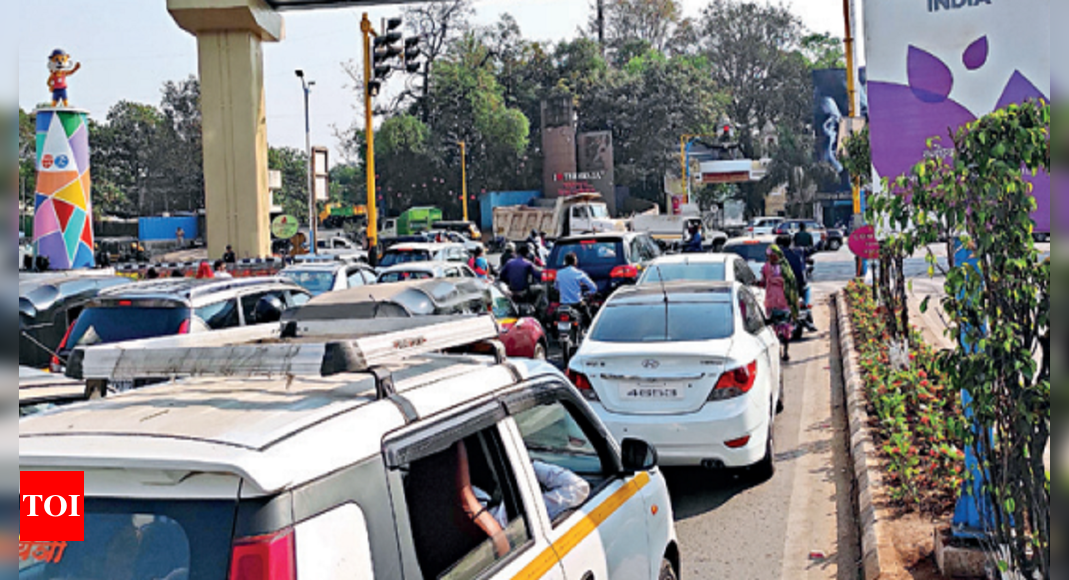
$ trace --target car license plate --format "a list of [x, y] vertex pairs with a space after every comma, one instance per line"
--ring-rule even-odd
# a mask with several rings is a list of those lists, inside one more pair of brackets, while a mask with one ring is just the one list
[[572, 323], [562, 322], [558, 324], [558, 330], [562, 332], [570, 332], [572, 328]]
[[622, 398], [626, 400], [664, 400], [669, 401], [682, 400], [684, 396], [683, 390], [676, 387], [626, 387], [621, 390]]
[[108, 382], [108, 387], [109, 392], [116, 393], [122, 393], [133, 390], [135, 388], [135, 384], [134, 380], [117, 380]]

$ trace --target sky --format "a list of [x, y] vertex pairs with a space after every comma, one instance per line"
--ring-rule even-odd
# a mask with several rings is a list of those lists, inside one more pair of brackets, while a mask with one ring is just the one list
[[[166, 11], [166, 0], [55, 0], [45, 5], [20, 0], [18, 24], [18, 103], [26, 111], [49, 99], [47, 57], [54, 48], [63, 48], [84, 68], [70, 79], [71, 105], [89, 110], [93, 117], [103, 121], [111, 105], [123, 100], [159, 105], [162, 83], [197, 74], [197, 51], [195, 38], [180, 29]], [[302, 68], [309, 79], [316, 82], [311, 99], [313, 144], [338, 149], [334, 129], [347, 127], [362, 114], [342, 63], [360, 56], [359, 22], [363, 9], [324, 9], [285, 12], [286, 37], [282, 42], [264, 44], [268, 137], [270, 145], [304, 148], [303, 92], [294, 71]], [[555, 41], [574, 37], [589, 19], [589, 0], [476, 0], [476, 24], [491, 24], [507, 11], [516, 18], [527, 38]], [[842, 4], [837, 0], [793, 0], [787, 3], [809, 28], [843, 36]], [[373, 6], [367, 10], [373, 21], [400, 13], [401, 6]], [[708, 0], [681, 0], [687, 16], [697, 16]], [[40, 10], [58, 10], [69, 16], [50, 19], [48, 26], [39, 26]], [[387, 84], [399, 84], [403, 77], [393, 76]]]

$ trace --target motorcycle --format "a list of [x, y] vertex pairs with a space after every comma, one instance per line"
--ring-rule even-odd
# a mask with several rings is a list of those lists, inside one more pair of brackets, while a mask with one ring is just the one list
[[585, 324], [585, 317], [577, 307], [561, 305], [557, 310], [554, 317], [558, 343], [562, 351], [563, 362], [566, 368], [571, 359], [578, 350], [585, 336], [586, 331]]

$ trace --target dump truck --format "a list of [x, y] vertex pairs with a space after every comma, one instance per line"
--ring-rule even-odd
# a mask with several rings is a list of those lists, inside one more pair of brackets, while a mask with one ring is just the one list
[[443, 221], [443, 214], [441, 209], [434, 207], [415, 207], [404, 212], [397, 218], [390, 218], [383, 220], [381, 229], [379, 233], [379, 238], [395, 238], [399, 236], [408, 236], [432, 230], [433, 223]]
[[601, 233], [627, 230], [627, 221], [612, 219], [604, 199], [598, 194], [577, 194], [556, 199], [551, 206], [512, 206], [495, 208], [493, 216], [494, 237], [511, 241], [521, 241], [526, 239], [532, 231], [545, 232], [549, 238], [558, 238], [589, 233]]

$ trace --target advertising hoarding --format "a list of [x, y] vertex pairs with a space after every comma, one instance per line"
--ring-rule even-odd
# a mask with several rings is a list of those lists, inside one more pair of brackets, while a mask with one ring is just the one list
[[[1050, 99], [1050, 0], [868, 0], [865, 4], [865, 37], [867, 65], [869, 113], [873, 161], [878, 177], [893, 179], [909, 172], [914, 165], [926, 157], [952, 154], [949, 137], [957, 128], [1004, 106], [1037, 98]], [[1032, 180], [1038, 209], [1034, 216], [1037, 232], [1050, 232], [1050, 176], [1042, 174]], [[926, 140], [941, 136], [942, 143], [929, 150]]]

